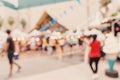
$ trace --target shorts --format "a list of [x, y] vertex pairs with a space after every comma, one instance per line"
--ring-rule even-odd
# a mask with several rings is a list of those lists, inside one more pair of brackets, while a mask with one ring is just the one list
[[10, 64], [14, 63], [13, 62], [14, 53], [15, 52], [12, 51], [8, 52], [8, 59]]

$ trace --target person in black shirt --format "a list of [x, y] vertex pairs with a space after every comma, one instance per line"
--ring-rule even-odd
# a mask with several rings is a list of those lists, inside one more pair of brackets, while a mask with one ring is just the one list
[[10, 33], [12, 32], [10, 30], [6, 30], [6, 32], [8, 35], [8, 36], [4, 50], [8, 53], [9, 54], [7, 54], [10, 65], [10, 70], [9, 77], [13, 76], [12, 75], [13, 65], [14, 63], [18, 68], [18, 72], [21, 68], [21, 66], [14, 61], [13, 60], [13, 59], [15, 48], [14, 42], [12, 38]]

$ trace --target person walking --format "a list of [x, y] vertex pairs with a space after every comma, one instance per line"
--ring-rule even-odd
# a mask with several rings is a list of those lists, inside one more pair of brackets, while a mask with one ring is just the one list
[[[100, 51], [101, 49], [101, 45], [100, 41], [99, 41], [95, 38], [97, 38], [97, 35], [93, 35], [92, 38], [93, 41], [91, 42], [89, 46], [90, 48], [89, 60], [89, 64], [92, 71], [94, 73], [93, 78], [93, 79], [97, 79], [98, 77], [97, 70], [98, 72], [98, 65], [101, 55]], [[93, 68], [93, 63], [95, 63], [95, 68]]]
[[8, 35], [8, 36], [5, 46], [4, 51], [8, 53], [7, 54], [10, 66], [9, 77], [13, 76], [12, 75], [13, 65], [14, 64], [18, 67], [18, 71], [20, 71], [21, 67], [20, 65], [16, 63], [13, 59], [15, 48], [14, 42], [11, 36], [11, 31], [10, 30], [6, 30], [6, 32]]
[[87, 64], [88, 64], [89, 58], [88, 59], [89, 52], [89, 48], [90, 40], [90, 36], [84, 36], [83, 39], [83, 47], [85, 52], [84, 59], [84, 63]]

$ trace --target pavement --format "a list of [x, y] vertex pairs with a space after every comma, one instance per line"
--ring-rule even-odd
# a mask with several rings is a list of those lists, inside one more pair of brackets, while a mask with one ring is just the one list
[[[42, 74], [34, 75], [30, 77], [20, 78], [16, 80], [93, 80], [92, 77], [92, 73], [88, 65], [83, 63], [82, 64], [78, 64], [78, 65], [71, 66], [56, 70], [49, 72], [44, 73]], [[103, 65], [105, 66], [101, 67], [100, 68], [98, 74], [99, 75], [99, 79], [97, 80], [120, 80], [120, 78], [111, 78], [106, 76], [105, 74], [105, 70], [107, 67], [106, 62], [102, 62], [102, 60], [100, 65], [104, 64]], [[118, 69], [120, 73], [120, 69], [117, 68], [117, 71]]]
[[[45, 54], [41, 54], [40, 51], [29, 51], [25, 53], [20, 55], [20, 59], [17, 61], [22, 67], [21, 72], [17, 72], [16, 73], [17, 69], [15, 66], [13, 72], [13, 76], [10, 78], [8, 78], [9, 66], [8, 61], [6, 57], [0, 58], [0, 65], [1, 63], [0, 70], [0, 80], [92, 80], [92, 75], [93, 75], [88, 64], [83, 63], [83, 56], [78, 53], [71, 55], [66, 55], [64, 56], [62, 61], [61, 62], [58, 58], [58, 56], [54, 55], [49, 56]], [[106, 76], [105, 74], [105, 70], [108, 69], [108, 64], [106, 60], [101, 60], [99, 66], [99, 73], [98, 71], [99, 76], [99, 80], [120, 80], [120, 76], [119, 78], [111, 78]], [[120, 63], [116, 63], [115, 67], [114, 67], [118, 72], [119, 70], [119, 77], [120, 75]]]

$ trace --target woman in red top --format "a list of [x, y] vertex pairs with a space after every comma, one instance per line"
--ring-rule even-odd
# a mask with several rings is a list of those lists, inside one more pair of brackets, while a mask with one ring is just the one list
[[[97, 36], [98, 35], [94, 35], [92, 36], [93, 40], [90, 44], [89, 46], [90, 48], [89, 60], [89, 64], [94, 74], [96, 74], [98, 70], [98, 63], [100, 59], [101, 56], [100, 51], [101, 46], [100, 41], [96, 40]], [[95, 70], [92, 65], [95, 61]]]

